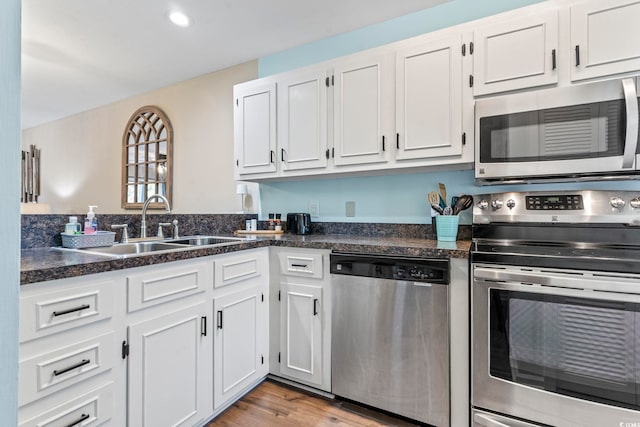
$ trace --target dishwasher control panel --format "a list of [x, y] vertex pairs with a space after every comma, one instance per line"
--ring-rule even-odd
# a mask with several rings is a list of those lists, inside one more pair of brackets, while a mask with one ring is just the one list
[[335, 253], [331, 255], [330, 270], [331, 274], [350, 275], [355, 276], [397, 280], [423, 282], [438, 284], [449, 284], [449, 259], [441, 259], [409, 258], [402, 257], [360, 254]]

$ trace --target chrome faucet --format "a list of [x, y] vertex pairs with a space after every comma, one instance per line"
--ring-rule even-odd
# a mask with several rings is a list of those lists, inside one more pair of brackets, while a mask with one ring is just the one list
[[157, 198], [163, 201], [166, 208], [166, 212], [169, 213], [171, 212], [171, 208], [169, 202], [166, 197], [160, 194], [155, 194], [150, 196], [145, 200], [142, 211], [142, 215], [140, 237], [146, 239], [147, 235], [146, 212], [151, 201], [152, 200]]

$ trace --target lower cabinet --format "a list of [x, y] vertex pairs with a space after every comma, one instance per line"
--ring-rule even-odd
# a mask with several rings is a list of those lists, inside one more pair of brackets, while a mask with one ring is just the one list
[[271, 373], [278, 376], [329, 392], [331, 391], [331, 317], [329, 275], [329, 251], [289, 248], [280, 250], [273, 248], [271, 267], [278, 272], [271, 275], [272, 287], [271, 291], [278, 295], [279, 317], [271, 316], [271, 322], [277, 321], [280, 325], [271, 325], [271, 332], [273, 336], [271, 340], [272, 354], [277, 354], [278, 364], [271, 363]]
[[206, 376], [207, 364], [211, 364], [211, 338], [207, 331], [206, 304], [202, 303], [129, 326], [128, 331], [130, 352], [128, 362], [128, 426], [191, 426], [211, 413], [212, 409], [210, 394], [206, 391], [210, 382]]
[[268, 301], [264, 291], [265, 287], [259, 280], [251, 280], [244, 289], [222, 296], [214, 298], [213, 303], [215, 326], [213, 349], [214, 349], [214, 395], [215, 409], [221, 408], [246, 388], [268, 374], [267, 355], [268, 343], [268, 313], [267, 309]]

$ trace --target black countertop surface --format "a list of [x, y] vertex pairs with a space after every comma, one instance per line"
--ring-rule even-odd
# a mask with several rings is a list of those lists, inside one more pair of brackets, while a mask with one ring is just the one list
[[433, 240], [414, 238], [384, 237], [362, 237], [351, 235], [295, 235], [286, 234], [275, 237], [258, 237], [254, 240], [249, 240], [222, 246], [206, 247], [195, 247], [191, 249], [167, 253], [148, 254], [124, 258], [112, 258], [99, 255], [86, 254], [52, 248], [22, 249], [21, 260], [21, 285], [98, 273], [213, 255], [260, 247], [275, 246], [331, 250], [338, 252], [350, 252], [432, 258], [460, 258], [467, 259], [469, 255], [470, 241], [444, 242]]

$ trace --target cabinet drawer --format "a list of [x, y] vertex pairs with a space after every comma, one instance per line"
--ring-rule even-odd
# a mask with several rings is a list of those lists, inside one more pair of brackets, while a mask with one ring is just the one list
[[266, 270], [267, 260], [266, 252], [262, 250], [250, 251], [237, 254], [221, 256], [215, 260], [215, 289], [235, 283], [264, 275]]
[[113, 415], [113, 383], [110, 383], [40, 414], [33, 418], [24, 421], [20, 420], [19, 427], [50, 427], [71, 426], [100, 425], [111, 419]]
[[96, 337], [92, 339], [61, 348], [20, 361], [19, 405], [21, 406], [94, 376], [112, 369], [114, 365], [116, 352], [114, 333], [108, 333]]
[[314, 278], [318, 279], [322, 279], [323, 275], [323, 260], [322, 253], [307, 253], [279, 252], [280, 270], [282, 275]]
[[156, 266], [139, 273], [128, 275], [127, 280], [128, 312], [133, 312], [138, 310], [199, 293], [204, 291], [212, 280], [212, 262], [200, 262], [194, 263], [190, 262], [185, 265], [179, 263], [173, 266]]
[[105, 319], [111, 318], [113, 312], [115, 280], [95, 282], [89, 285], [21, 298], [20, 303], [20, 342], [25, 342], [33, 339], [68, 330], [77, 327], [82, 326]]

